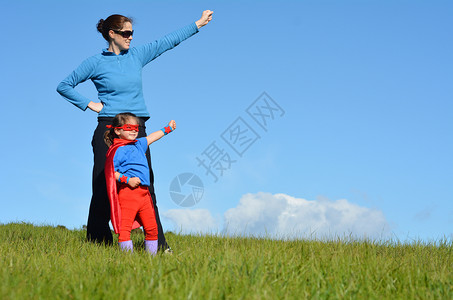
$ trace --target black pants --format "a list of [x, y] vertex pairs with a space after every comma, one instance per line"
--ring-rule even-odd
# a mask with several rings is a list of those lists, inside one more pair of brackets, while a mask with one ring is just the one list
[[[87, 227], [87, 239], [90, 241], [109, 244], [113, 244], [113, 237], [109, 226], [110, 216], [110, 205], [107, 193], [104, 169], [106, 159], [106, 155], [108, 148], [104, 141], [104, 134], [107, 129], [106, 126], [111, 124], [113, 118], [103, 117], [98, 117], [98, 125], [94, 132], [92, 142], [94, 157], [94, 162], [92, 182], [92, 196], [89, 213]], [[151, 165], [150, 151], [148, 149], [146, 153], [150, 172], [150, 184], [149, 189], [153, 203], [158, 229], [158, 245], [159, 249], [166, 249], [169, 247], [164, 236], [157, 206], [153, 183], [154, 183], [154, 177]], [[146, 137], [146, 132], [145, 121], [149, 118], [139, 118], [140, 125], [139, 130], [138, 137]]]

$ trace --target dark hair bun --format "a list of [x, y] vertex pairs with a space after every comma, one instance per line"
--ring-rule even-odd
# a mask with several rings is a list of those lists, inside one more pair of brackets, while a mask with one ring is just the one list
[[104, 19], [100, 19], [98, 23], [97, 22], [97, 27], [98, 33], [99, 31], [102, 35], [103, 31]]
[[103, 36], [105, 40], [109, 42], [110, 38], [109, 37], [109, 30], [121, 30], [123, 27], [125, 22], [130, 22], [132, 25], [132, 20], [129, 18], [122, 15], [115, 14], [110, 16], [104, 20], [105, 19], [100, 19], [97, 25], [97, 29]]

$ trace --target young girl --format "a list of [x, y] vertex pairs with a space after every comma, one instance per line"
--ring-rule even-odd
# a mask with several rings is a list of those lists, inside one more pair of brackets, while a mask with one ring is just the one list
[[133, 246], [130, 236], [131, 230], [142, 225], [145, 232], [145, 250], [153, 255], [157, 254], [158, 238], [158, 232], [152, 200], [148, 188], [150, 184], [150, 175], [146, 154], [149, 145], [175, 129], [177, 125], [173, 119], [167, 126], [145, 137], [137, 139], [139, 128], [139, 120], [133, 113], [120, 113], [115, 116], [111, 125], [106, 125], [110, 129], [105, 132], [105, 142], [109, 147], [105, 167], [105, 173], [107, 188], [111, 209], [111, 220], [115, 233], [119, 234], [119, 244], [121, 249], [127, 251], [133, 251]]

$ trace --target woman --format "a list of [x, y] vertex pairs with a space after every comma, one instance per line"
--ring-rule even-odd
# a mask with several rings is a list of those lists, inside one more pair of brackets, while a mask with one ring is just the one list
[[[103, 52], [87, 59], [57, 86], [57, 91], [67, 100], [83, 110], [90, 109], [98, 114], [98, 125], [94, 132], [92, 142], [94, 157], [92, 188], [92, 196], [87, 226], [87, 240], [95, 242], [113, 244], [113, 239], [109, 226], [110, 214], [110, 207], [105, 184], [104, 166], [108, 149], [104, 141], [104, 134], [107, 125], [111, 124], [113, 117], [119, 113], [126, 112], [132, 113], [139, 117], [139, 129], [138, 138], [147, 136], [145, 123], [149, 118], [143, 95], [141, 73], [144, 66], [166, 51], [171, 49], [186, 39], [197, 33], [199, 28], [203, 27], [211, 21], [213, 12], [206, 9], [199, 20], [184, 27], [154, 42], [137, 47], [130, 47], [133, 36], [132, 20], [122, 15], [111, 15], [105, 20], [101, 19], [98, 23], [97, 28], [109, 45]], [[158, 227], [158, 241], [159, 249], [171, 252], [164, 236], [159, 216], [153, 184], [154, 180], [150, 157], [149, 148], [146, 154], [150, 171], [150, 184], [149, 189], [153, 203]], [[98, 92], [99, 102], [88, 99], [77, 92], [75, 88], [78, 84], [89, 79], [94, 83]]]

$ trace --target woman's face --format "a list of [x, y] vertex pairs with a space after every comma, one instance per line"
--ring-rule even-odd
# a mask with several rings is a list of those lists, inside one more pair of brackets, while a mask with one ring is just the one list
[[110, 30], [110, 34], [111, 42], [112, 43], [117, 47], [118, 47], [120, 51], [128, 50], [130, 47], [130, 43], [133, 38], [132, 35], [125, 37], [124, 38], [122, 33], [127, 32], [125, 33], [132, 32], [132, 24], [129, 22], [125, 22], [122, 29], [118, 32], [119, 31], [116, 32], [112, 30]]

